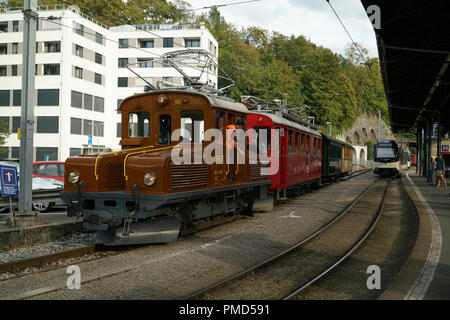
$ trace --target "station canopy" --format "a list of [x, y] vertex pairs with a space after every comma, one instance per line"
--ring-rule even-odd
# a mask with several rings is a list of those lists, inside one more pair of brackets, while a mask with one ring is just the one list
[[[388, 101], [392, 130], [397, 133], [400, 128], [425, 127], [425, 120], [433, 118], [436, 122], [439, 118], [445, 130], [450, 130], [450, 0], [360, 0], [366, 10], [372, 5], [377, 5], [381, 10], [381, 28], [375, 30], [384, 85]], [[369, 16], [373, 16], [370, 9]]]

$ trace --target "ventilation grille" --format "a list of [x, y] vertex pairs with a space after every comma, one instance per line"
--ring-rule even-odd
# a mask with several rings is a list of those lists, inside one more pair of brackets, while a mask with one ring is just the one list
[[111, 187], [120, 186], [124, 186], [125, 184], [124, 174], [123, 169], [123, 163], [106, 163], [106, 185]]
[[184, 188], [201, 187], [199, 186], [207, 187], [208, 183], [208, 169], [207, 165], [201, 164], [203, 165], [172, 165], [172, 179], [171, 190], [175, 190]]
[[269, 167], [269, 165], [264, 165], [260, 163], [256, 164], [250, 164], [250, 180], [255, 180], [265, 178], [269, 179], [268, 178], [268, 176], [265, 176], [261, 175], [261, 168]]

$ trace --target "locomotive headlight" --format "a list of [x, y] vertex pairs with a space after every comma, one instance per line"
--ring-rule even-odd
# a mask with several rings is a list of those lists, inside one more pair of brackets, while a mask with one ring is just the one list
[[156, 175], [152, 172], [151, 171], [146, 174], [145, 173], [144, 180], [144, 184], [148, 186], [151, 186], [155, 184], [157, 179]]
[[69, 178], [68, 178], [70, 183], [74, 184], [78, 182], [79, 180], [79, 172], [75, 171], [74, 171], [69, 174]]

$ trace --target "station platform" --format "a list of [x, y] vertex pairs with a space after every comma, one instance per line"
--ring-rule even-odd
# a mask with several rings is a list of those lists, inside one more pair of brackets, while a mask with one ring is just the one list
[[39, 214], [40, 218], [38, 223], [32, 226], [24, 227], [12, 227], [7, 223], [8, 219], [8, 214], [0, 214], [0, 251], [3, 250], [31, 244], [37, 244], [52, 241], [82, 230], [82, 222], [72, 217], [67, 217], [67, 213], [64, 211], [45, 213]]
[[403, 267], [395, 281], [380, 299], [437, 300], [450, 300], [450, 188], [437, 188], [427, 183], [426, 177], [416, 174], [414, 170], [410, 170], [402, 176], [404, 186], [418, 213], [419, 221], [419, 230], [415, 246], [408, 260]]

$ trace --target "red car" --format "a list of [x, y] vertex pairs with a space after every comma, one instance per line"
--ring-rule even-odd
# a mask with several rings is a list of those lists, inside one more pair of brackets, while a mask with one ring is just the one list
[[60, 181], [64, 181], [64, 162], [50, 161], [44, 161], [40, 162], [34, 162], [33, 165], [33, 175], [39, 177], [54, 179]]

